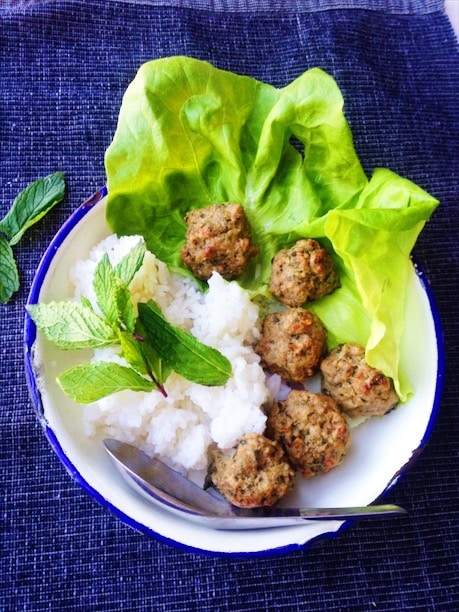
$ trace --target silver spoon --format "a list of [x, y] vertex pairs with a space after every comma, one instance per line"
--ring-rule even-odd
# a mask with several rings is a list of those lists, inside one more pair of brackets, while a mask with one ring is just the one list
[[231, 530], [265, 528], [303, 524], [308, 520], [337, 520], [371, 518], [385, 516], [396, 516], [407, 514], [405, 509], [392, 504], [345, 508], [267, 508], [243, 509], [231, 505], [207, 492], [182, 475], [155, 458], [151, 458], [144, 452], [132, 445], [112, 439], [104, 439], [104, 446], [117, 468], [130, 485], [157, 505], [191, 521], [217, 529]]

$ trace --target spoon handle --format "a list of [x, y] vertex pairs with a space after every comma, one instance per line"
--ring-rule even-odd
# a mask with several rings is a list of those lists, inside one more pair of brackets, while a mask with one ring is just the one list
[[316, 519], [344, 520], [350, 519], [375, 518], [379, 516], [394, 515], [402, 515], [406, 514], [406, 510], [397, 505], [391, 504], [383, 504], [379, 505], [375, 505], [351, 507], [333, 507], [329, 508], [325, 507], [309, 508], [257, 508], [246, 510], [236, 508], [233, 512], [239, 518], [246, 518], [264, 517], [262, 518], [294, 517], [311, 520]]
[[232, 515], [222, 516], [204, 516], [199, 522], [194, 516], [191, 520], [205, 524], [209, 527], [225, 530], [248, 529], [258, 529], [276, 527], [282, 527], [305, 524], [312, 520], [327, 520], [331, 521], [364, 519], [405, 515], [407, 511], [399, 506], [391, 504], [357, 507], [327, 508], [260, 508], [245, 510], [232, 507]]

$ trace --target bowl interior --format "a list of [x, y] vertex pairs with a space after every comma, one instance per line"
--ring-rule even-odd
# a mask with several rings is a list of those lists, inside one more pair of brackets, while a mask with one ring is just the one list
[[[82, 408], [67, 398], [56, 384], [55, 377], [65, 369], [89, 358], [82, 352], [62, 351], [37, 334], [33, 322], [26, 317], [25, 333], [26, 372], [33, 402], [51, 445], [72, 476], [98, 501], [114, 512], [126, 523], [157, 538], [190, 550], [223, 555], [266, 555], [287, 552], [306, 545], [317, 538], [336, 535], [345, 523], [341, 521], [312, 521], [301, 526], [238, 532], [215, 531], [189, 522], [154, 506], [126, 485], [107, 456], [100, 439], [87, 437], [81, 416]], [[401, 357], [404, 370], [415, 390], [414, 397], [384, 417], [369, 419], [352, 431], [352, 448], [344, 463], [326, 475], [298, 481], [294, 489], [281, 503], [285, 506], [345, 506], [366, 505], [373, 502], [392, 486], [416, 456], [428, 437], [438, 407], [443, 373], [443, 350], [438, 316], [429, 288], [420, 272], [413, 269], [407, 289], [406, 322], [401, 349]], [[51, 243], [38, 269], [29, 297], [30, 302], [68, 299], [72, 294], [73, 288], [69, 280], [69, 270], [76, 260], [86, 258], [93, 246], [111, 233], [105, 219], [105, 192], [101, 192], [70, 218]]]

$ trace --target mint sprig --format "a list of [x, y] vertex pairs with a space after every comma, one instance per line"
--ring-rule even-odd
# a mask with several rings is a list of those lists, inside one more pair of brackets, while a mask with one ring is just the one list
[[57, 172], [44, 178], [38, 179], [30, 184], [16, 196], [9, 211], [0, 221], [0, 302], [7, 303], [11, 297], [20, 287], [19, 275], [12, 247], [20, 241], [25, 231], [42, 218], [50, 209], [64, 198], [65, 192], [65, 180], [62, 172]]
[[131, 300], [129, 285], [142, 264], [146, 249], [142, 240], [136, 245], [116, 266], [112, 265], [107, 255], [103, 256], [96, 267], [93, 282], [97, 305], [96, 309], [85, 296], [81, 297], [79, 302], [66, 301], [43, 303], [28, 306], [28, 312], [38, 328], [47, 339], [62, 349], [80, 349], [119, 345], [121, 356], [128, 362], [127, 366], [104, 361], [79, 365], [68, 369], [57, 377], [58, 384], [69, 397], [79, 403], [89, 403], [121, 390], [148, 391], [156, 388], [165, 395], [164, 383], [173, 370], [192, 382], [210, 386], [225, 384], [232, 372], [230, 361], [217, 350], [200, 342], [192, 335], [172, 325], [166, 320], [157, 304], [151, 300], [146, 303], [138, 303], [138, 318]]

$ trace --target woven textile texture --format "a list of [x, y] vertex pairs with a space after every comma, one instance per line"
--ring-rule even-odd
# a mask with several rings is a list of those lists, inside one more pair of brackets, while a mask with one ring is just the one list
[[[2, 561], [0, 601], [1, 612], [72, 610], [230, 611], [235, 610], [453, 610], [459, 601], [458, 532], [458, 325], [458, 137], [459, 63], [457, 41], [440, 1], [277, 2], [273, 13], [268, 2], [184, 2], [48, 1], [6, 0], [0, 9], [0, 216], [4, 216], [16, 194], [32, 180], [61, 169], [69, 187], [65, 200], [27, 233], [15, 249], [22, 288], [7, 305], [1, 305], [0, 444], [2, 491]], [[112, 138], [123, 93], [143, 61], [178, 54], [192, 56], [281, 87], [312, 66], [319, 66], [334, 76], [345, 98], [345, 110], [360, 158], [368, 175], [378, 166], [387, 167], [417, 183], [441, 201], [421, 235], [413, 253], [429, 280], [441, 316], [446, 348], [446, 367], [443, 400], [428, 443], [415, 465], [388, 495], [387, 500], [408, 509], [407, 519], [363, 521], [335, 538], [314, 547], [271, 558], [214, 556], [185, 551], [132, 530], [85, 493], [66, 472], [48, 444], [33, 410], [24, 376], [22, 331], [26, 298], [40, 258], [55, 233], [76, 207], [105, 182], [103, 155]]]

